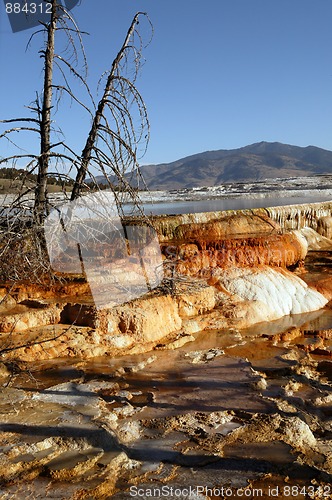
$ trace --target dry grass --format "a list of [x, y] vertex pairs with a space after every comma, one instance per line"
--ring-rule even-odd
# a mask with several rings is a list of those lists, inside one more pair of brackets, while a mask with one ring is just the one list
[[[14, 194], [16, 195], [20, 193], [22, 189], [22, 181], [17, 179], [18, 180], [0, 178], [0, 194]], [[58, 185], [48, 184], [48, 192], [53, 193], [62, 192], [64, 188]], [[34, 181], [25, 181], [25, 188], [29, 188], [34, 189], [35, 185]], [[70, 187], [65, 188], [68, 191], [72, 188]]]

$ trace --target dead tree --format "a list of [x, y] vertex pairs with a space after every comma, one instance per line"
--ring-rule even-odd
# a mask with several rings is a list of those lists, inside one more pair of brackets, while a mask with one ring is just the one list
[[[145, 104], [135, 85], [139, 69], [143, 62], [142, 51], [151, 38], [152, 26], [145, 13], [136, 13], [121, 48], [108, 71], [102, 75], [99, 86], [104, 82], [102, 94], [97, 106], [87, 82], [87, 65], [82, 38], [84, 33], [80, 31], [71, 14], [56, 0], [48, 0], [52, 5], [51, 17], [48, 23], [43, 23], [30, 39], [41, 33], [45, 35], [45, 44], [40, 53], [43, 60], [43, 88], [29, 107], [32, 116], [0, 121], [4, 125], [9, 124], [9, 128], [0, 134], [0, 138], [19, 148], [18, 144], [11, 139], [14, 134], [33, 133], [39, 137], [39, 151], [14, 154], [0, 159], [0, 163], [11, 167], [24, 162], [26, 175], [20, 178], [21, 187], [0, 212], [3, 239], [0, 248], [0, 260], [5, 262], [12, 244], [20, 246], [27, 235], [35, 241], [27, 246], [33, 250], [27, 255], [24, 248], [20, 248], [20, 260], [27, 258], [30, 263], [29, 270], [31, 279], [31, 267], [39, 268], [35, 275], [42, 274], [47, 267], [43, 237], [43, 224], [53, 205], [48, 189], [48, 178], [55, 175], [63, 185], [63, 198], [74, 200], [85, 190], [98, 187], [94, 179], [99, 175], [103, 175], [110, 188], [114, 190], [120, 211], [124, 201], [129, 201], [139, 206], [139, 200], [131, 182], [134, 176], [139, 179], [138, 159], [141, 147], [144, 154], [149, 138], [149, 124]], [[54, 115], [65, 94], [87, 112], [91, 124], [87, 131], [85, 144], [81, 152], [72, 151], [67, 140], [60, 137], [63, 131], [54, 128]], [[138, 28], [139, 21], [146, 18], [149, 31], [146, 44]], [[76, 79], [85, 89], [85, 100], [78, 98], [73, 86]], [[57, 36], [62, 32], [66, 38], [66, 45], [62, 53], [57, 50]], [[23, 269], [10, 265], [8, 269], [13, 279], [20, 279]], [[1, 279], [6, 278], [6, 264], [2, 269]], [[27, 221], [27, 230], [24, 234], [23, 221]], [[37, 178], [35, 182], [29, 181], [33, 175]], [[32, 264], [33, 254], [38, 261]], [[72, 191], [67, 189], [72, 182]]]
[[53, 71], [55, 52], [55, 36], [57, 21], [57, 4], [54, 0], [52, 4], [51, 21], [44, 27], [47, 31], [47, 42], [46, 49], [43, 53], [44, 61], [44, 74], [43, 97], [42, 108], [40, 114], [40, 152], [38, 160], [38, 175], [35, 193], [34, 214], [37, 224], [41, 225], [47, 212], [47, 176], [49, 168], [49, 156], [51, 149], [51, 116], [53, 88]]
[[[81, 163], [77, 173], [71, 196], [71, 200], [77, 199], [81, 191], [90, 165], [99, 170], [109, 179], [109, 169], [120, 185], [124, 187], [135, 200], [134, 192], [129, 181], [126, 177], [126, 173], [135, 171], [139, 177], [137, 154], [137, 147], [143, 139], [146, 145], [149, 133], [149, 126], [147, 112], [143, 99], [135, 87], [135, 82], [141, 61], [142, 48], [142, 40], [137, 30], [140, 16], [145, 14], [137, 13], [132, 22], [124, 42], [112, 64], [111, 69], [107, 75], [102, 97], [98, 104], [87, 140], [81, 156]], [[140, 119], [140, 129], [137, 134], [134, 124], [131, 106], [136, 105]], [[134, 67], [134, 74], [131, 80], [123, 73], [131, 56]], [[135, 34], [139, 40], [139, 47], [135, 43]]]

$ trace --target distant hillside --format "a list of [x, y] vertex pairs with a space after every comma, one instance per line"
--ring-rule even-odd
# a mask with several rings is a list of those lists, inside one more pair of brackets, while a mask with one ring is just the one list
[[[17, 194], [23, 190], [28, 189], [32, 189], [35, 187], [37, 180], [37, 174], [27, 172], [23, 169], [19, 169], [11, 167], [2, 167], [0, 170], [0, 194], [4, 195], [7, 194]], [[63, 190], [64, 186], [71, 186], [74, 181], [64, 182], [55, 175], [48, 175], [48, 192], [59, 192]]]
[[300, 176], [311, 176], [319, 174], [332, 174], [332, 152], [312, 146], [301, 147], [277, 143], [260, 142], [239, 149], [210, 151], [197, 154], [167, 164], [151, 165], [141, 167], [141, 171], [147, 185], [150, 189], [167, 189], [165, 190], [219, 185], [230, 182], [251, 182], [265, 179], [284, 178]]

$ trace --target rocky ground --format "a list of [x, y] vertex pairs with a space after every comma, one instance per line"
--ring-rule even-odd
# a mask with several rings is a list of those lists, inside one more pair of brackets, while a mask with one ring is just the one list
[[332, 381], [332, 309], [326, 309], [293, 318], [293, 327], [286, 327], [283, 319], [267, 325], [263, 323], [244, 330], [212, 330], [194, 334], [195, 340], [175, 350], [162, 346], [149, 353], [115, 358], [96, 358], [92, 361], [69, 363], [61, 360], [51, 363], [34, 363], [33, 372], [19, 373], [4, 381], [1, 391], [0, 417], [1, 425], [0, 498], [121, 499], [136, 497], [172, 498], [172, 489], [177, 498], [237, 498], [244, 495], [248, 498], [269, 498], [278, 490], [278, 498], [330, 498], [332, 471], [331, 421]]
[[[96, 311], [88, 299], [86, 283], [68, 283], [54, 292], [26, 284], [16, 288], [3, 287], [0, 320], [2, 358], [0, 386], [0, 499], [83, 499], [170, 498], [193, 499], [220, 498], [332, 498], [332, 458], [332, 271], [331, 218], [320, 218], [320, 234], [309, 228], [287, 234], [279, 233], [274, 223], [259, 215], [239, 218], [241, 228], [255, 225], [255, 234], [229, 240], [229, 227], [235, 227], [233, 218], [209, 228], [186, 222], [180, 229], [160, 226], [165, 235], [174, 230], [182, 233], [176, 242], [176, 262], [185, 278], [171, 293], [159, 291], [113, 310]], [[200, 278], [190, 276], [194, 264]], [[217, 232], [212, 242], [205, 237], [213, 231]]]
[[[0, 499], [72, 499], [179, 498], [183, 499], [228, 498], [330, 498], [332, 472], [331, 421], [332, 381], [332, 309], [326, 307], [318, 311], [284, 318], [268, 323], [259, 323], [248, 328], [208, 329], [191, 335], [191, 341], [182, 346], [178, 343], [160, 344], [148, 353], [110, 358], [102, 357], [84, 361], [60, 359], [27, 364], [23, 373], [17, 365], [10, 377], [4, 371], [2, 380], [0, 412], [1, 430]], [[326, 250], [322, 253], [310, 253], [306, 262], [306, 279], [312, 280], [321, 274], [327, 279], [330, 270], [331, 252]]]

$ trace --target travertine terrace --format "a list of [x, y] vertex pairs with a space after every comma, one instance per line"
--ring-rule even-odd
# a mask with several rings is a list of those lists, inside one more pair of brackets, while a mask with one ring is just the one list
[[201, 214], [154, 219], [153, 223], [159, 235], [164, 258], [165, 284], [145, 296], [120, 306], [96, 310], [87, 285], [79, 275], [55, 287], [3, 284], [0, 321], [2, 346], [0, 415], [1, 419], [0, 498], [125, 499], [133, 496], [162, 498], [176, 490], [179, 498], [185, 498], [190, 486], [194, 498], [238, 498], [245, 491], [246, 497], [269, 499], [272, 491], [280, 498], [327, 498], [331, 495], [332, 466], [331, 431], [332, 274], [331, 204], [224, 214]]

